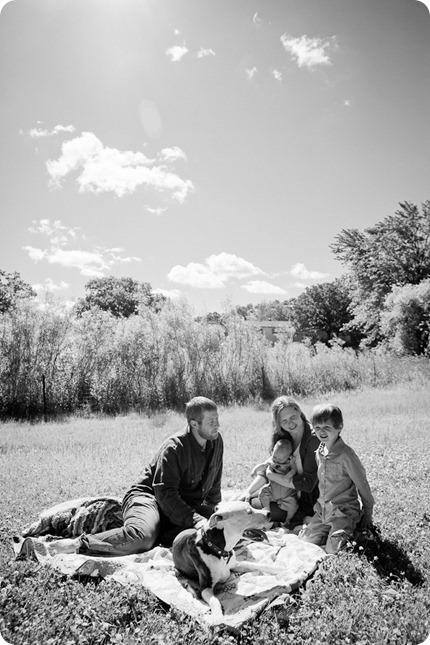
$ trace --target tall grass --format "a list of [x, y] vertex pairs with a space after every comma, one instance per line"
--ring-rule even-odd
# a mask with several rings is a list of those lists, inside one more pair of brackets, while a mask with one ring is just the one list
[[[144, 415], [63, 419], [59, 422], [33, 424], [12, 422], [0, 424], [0, 557], [2, 572], [0, 579], [0, 634], [12, 645], [130, 644], [159, 644], [262, 645], [270, 641], [282, 645], [418, 645], [430, 632], [430, 443], [430, 400], [427, 383], [414, 381], [393, 386], [306, 397], [300, 401], [307, 416], [315, 403], [330, 398], [343, 410], [345, 425], [343, 436], [362, 458], [376, 502], [374, 520], [379, 530], [378, 542], [349, 546], [346, 551], [323, 562], [311, 580], [278, 608], [266, 613], [235, 635], [218, 630], [208, 632], [180, 613], [164, 607], [142, 588], [123, 588], [114, 583], [90, 583], [69, 579], [32, 562], [13, 561], [11, 538], [43, 509], [59, 501], [90, 494], [113, 494], [121, 496], [143, 468], [163, 438], [184, 426], [184, 415], [173, 411]], [[221, 429], [225, 443], [224, 488], [243, 488], [248, 484], [251, 467], [267, 454], [270, 435], [269, 404], [256, 402], [243, 406], [235, 405], [220, 407]]]
[[226, 316], [223, 326], [197, 321], [192, 310], [186, 303], [169, 304], [159, 314], [143, 308], [139, 315], [119, 320], [108, 313], [95, 309], [77, 317], [54, 301], [42, 309], [37, 309], [32, 302], [24, 302], [16, 310], [0, 316], [0, 417], [5, 418], [34, 418], [43, 414], [42, 376], [45, 376], [47, 411], [50, 416], [80, 411], [120, 414], [182, 408], [185, 402], [197, 394], [206, 395], [220, 403], [227, 404], [271, 399], [281, 392], [299, 396], [414, 380], [430, 372], [428, 359], [399, 358], [387, 353], [375, 351], [356, 352], [336, 344], [332, 347], [294, 343], [283, 337], [273, 346], [267, 342], [256, 325], [232, 313]]

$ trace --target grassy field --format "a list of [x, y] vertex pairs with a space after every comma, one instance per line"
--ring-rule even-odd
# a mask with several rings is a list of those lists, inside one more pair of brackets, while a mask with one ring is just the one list
[[[376, 500], [375, 517], [378, 533], [376, 542], [350, 546], [337, 557], [326, 559], [306, 586], [291, 596], [290, 602], [281, 609], [268, 611], [236, 636], [221, 630], [207, 632], [188, 618], [165, 607], [142, 589], [125, 589], [113, 583], [85, 583], [64, 577], [33, 562], [14, 561], [11, 539], [43, 509], [57, 502], [84, 495], [109, 494], [122, 495], [158, 446], [161, 440], [184, 425], [183, 416], [173, 413], [161, 413], [149, 418], [136, 415], [112, 418], [71, 418], [61, 422], [32, 424], [5, 423], [0, 426], [0, 478], [2, 495], [0, 502], [0, 634], [12, 645], [71, 645], [75, 643], [102, 645], [110, 643], [138, 644], [209, 643], [222, 645], [232, 643], [253, 645], [271, 642], [300, 645], [383, 645], [415, 645], [424, 641], [430, 631], [430, 410], [429, 383], [415, 383], [384, 390], [359, 391], [330, 397], [344, 412], [345, 427], [343, 437], [362, 458]], [[268, 407], [248, 406], [221, 408], [220, 417], [225, 446], [224, 489], [247, 486], [252, 465], [266, 455], [270, 436], [270, 419]], [[316, 398], [302, 401], [304, 412], [309, 413]]]

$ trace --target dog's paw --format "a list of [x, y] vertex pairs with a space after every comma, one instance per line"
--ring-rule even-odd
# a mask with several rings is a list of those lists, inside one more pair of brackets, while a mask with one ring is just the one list
[[221, 625], [224, 621], [224, 617], [223, 613], [219, 614], [214, 614], [210, 612], [205, 615], [205, 620], [208, 625], [214, 627]]
[[208, 587], [201, 591], [201, 597], [204, 602], [208, 605], [210, 612], [204, 615], [207, 620], [211, 616], [215, 622], [220, 622], [223, 616], [223, 609], [219, 599], [215, 596], [212, 588]]

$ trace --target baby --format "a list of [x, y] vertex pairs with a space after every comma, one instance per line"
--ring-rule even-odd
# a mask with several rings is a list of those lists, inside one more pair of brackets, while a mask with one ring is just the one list
[[[293, 445], [289, 439], [284, 438], [277, 441], [272, 450], [269, 460], [255, 466], [252, 472], [254, 479], [245, 494], [245, 498], [254, 506], [260, 506], [269, 510], [272, 522], [289, 522], [298, 509], [298, 492], [294, 489], [281, 483], [283, 474], [295, 474], [296, 470], [295, 460], [293, 456]], [[259, 505], [257, 501], [256, 497], [258, 497]]]

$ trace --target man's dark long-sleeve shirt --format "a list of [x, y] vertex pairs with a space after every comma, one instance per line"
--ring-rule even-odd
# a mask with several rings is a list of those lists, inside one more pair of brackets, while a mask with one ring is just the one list
[[134, 484], [126, 494], [124, 500], [131, 496], [144, 494], [154, 495], [163, 515], [167, 517], [171, 523], [189, 529], [203, 517], [193, 510], [201, 504], [213, 507], [221, 501], [221, 483], [223, 456], [223, 441], [220, 434], [214, 441], [207, 441], [206, 447], [202, 448], [193, 435], [192, 431], [188, 428], [166, 440], [146, 468], [141, 479]]

